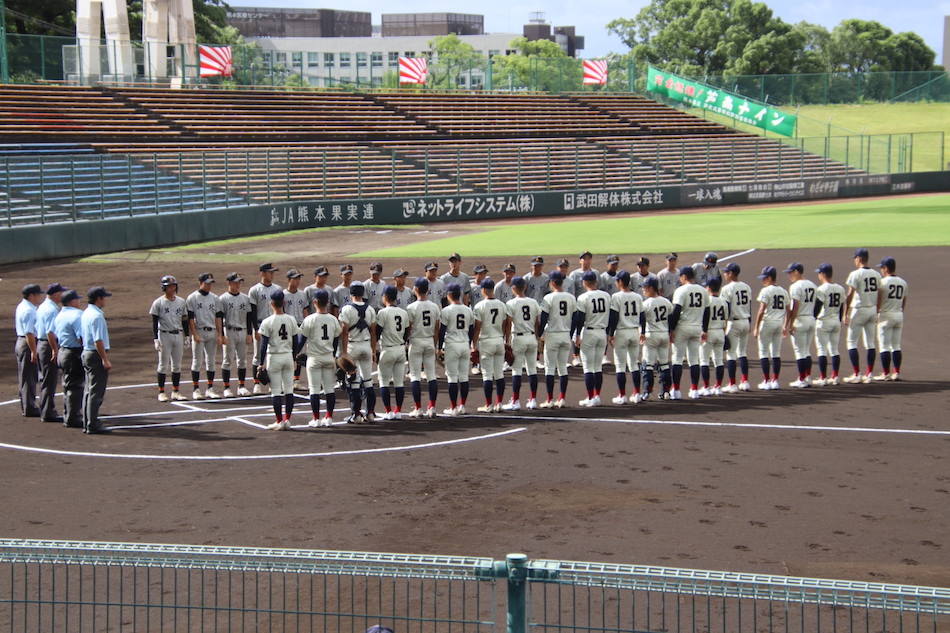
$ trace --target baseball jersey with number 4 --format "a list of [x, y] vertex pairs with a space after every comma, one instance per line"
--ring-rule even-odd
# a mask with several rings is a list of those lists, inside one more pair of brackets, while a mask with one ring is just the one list
[[286, 314], [272, 314], [261, 323], [259, 330], [261, 335], [269, 338], [267, 352], [270, 354], [293, 353], [293, 337], [299, 333], [299, 328], [294, 317]]

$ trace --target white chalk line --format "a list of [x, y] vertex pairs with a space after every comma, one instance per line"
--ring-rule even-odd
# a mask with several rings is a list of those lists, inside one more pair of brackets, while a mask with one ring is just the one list
[[409, 445], [367, 449], [264, 455], [156, 455], [103, 453], [60, 450], [5, 443], [0, 443], [1, 448], [37, 453], [73, 457], [89, 457], [142, 460], [224, 461], [246, 461], [297, 458], [310, 458], [382, 453], [425, 449], [497, 438], [525, 431], [525, 426], [504, 431], [471, 437]]
[[756, 251], [756, 248], [752, 248], [738, 253], [719, 258], [719, 262], [725, 261], [748, 254], [750, 254]]

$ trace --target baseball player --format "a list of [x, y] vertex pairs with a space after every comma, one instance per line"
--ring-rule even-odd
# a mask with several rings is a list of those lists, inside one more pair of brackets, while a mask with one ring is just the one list
[[632, 273], [630, 276], [630, 290], [635, 293], [642, 295], [642, 283], [648, 278], [657, 276], [650, 271], [650, 262], [649, 258], [641, 256], [636, 263], [637, 267], [637, 272]]
[[633, 385], [633, 393], [628, 400], [632, 403], [639, 403], [641, 399], [641, 379], [639, 361], [640, 352], [639, 339], [640, 314], [643, 309], [643, 296], [631, 290], [631, 274], [625, 270], [620, 270], [616, 277], [617, 291], [611, 296], [607, 335], [608, 341], [613, 347], [618, 395], [611, 401], [615, 404], [623, 404], [628, 401], [626, 396], [626, 373], [630, 371]]
[[382, 308], [382, 293], [386, 283], [381, 279], [382, 268], [382, 264], [378, 262], [373, 262], [370, 266], [370, 278], [363, 282], [364, 290], [364, 300], [373, 308], [374, 312]]
[[[341, 321], [329, 313], [330, 295], [325, 290], [315, 292], [314, 299], [315, 313], [308, 315], [300, 327], [300, 339], [306, 351], [306, 364], [312, 419], [307, 423], [311, 427], [331, 427], [335, 403], [335, 392], [336, 370], [335, 355], [342, 330]], [[320, 419], [320, 397], [322, 393], [326, 402], [326, 414]]]
[[580, 350], [584, 373], [587, 397], [578, 403], [583, 407], [592, 407], [601, 405], [600, 392], [602, 388], [603, 374], [603, 355], [606, 344], [606, 330], [609, 319], [610, 294], [598, 288], [600, 277], [594, 270], [588, 270], [581, 276], [585, 291], [577, 299], [571, 330], [576, 333], [574, 340], [575, 347]]
[[319, 266], [314, 269], [314, 283], [308, 286], [305, 290], [305, 294], [309, 307], [314, 305], [315, 293], [321, 290], [325, 290], [330, 296], [330, 304], [329, 309], [330, 313], [336, 315], [335, 294], [333, 287], [328, 283], [329, 279], [329, 269], [325, 266]]
[[761, 366], [764, 378], [758, 386], [759, 390], [776, 390], [780, 388], [779, 377], [781, 366], [781, 347], [782, 339], [787, 336], [786, 317], [790, 301], [787, 291], [776, 283], [777, 272], [774, 266], [766, 266], [758, 277], [762, 282], [762, 288], [757, 297], [759, 308], [752, 329], [752, 337], [757, 339]]
[[[222, 306], [216, 295], [211, 290], [215, 281], [211, 273], [203, 273], [198, 277], [199, 285], [198, 289], [189, 295], [185, 302], [188, 314], [188, 322], [192, 338], [192, 357], [191, 372], [194, 392], [193, 400], [222, 398], [213, 388], [217, 346], [226, 344], [222, 326], [223, 316]], [[206, 371], [207, 385], [204, 395], [199, 391], [199, 373], [203, 363]]]
[[576, 288], [574, 283], [574, 279], [570, 276], [570, 261], [566, 258], [560, 258], [557, 263], [557, 268], [564, 278], [563, 285], [563, 291], [569, 292], [576, 297], [579, 292], [576, 292]]
[[511, 287], [515, 297], [506, 303], [507, 314], [511, 322], [508, 344], [512, 351], [512, 398], [510, 402], [502, 406], [502, 410], [511, 411], [521, 410], [520, 397], [522, 381], [522, 369], [528, 377], [530, 396], [525, 408], [530, 409], [538, 409], [537, 396], [538, 385], [537, 372], [538, 341], [537, 334], [540, 312], [540, 306], [537, 301], [526, 296], [527, 283], [523, 277], [517, 276], [511, 280]]
[[21, 408], [21, 412], [24, 417], [40, 417], [40, 412], [36, 404], [36, 385], [38, 376], [37, 363], [37, 340], [36, 319], [37, 309], [44, 299], [40, 286], [36, 284], [28, 284], [21, 289], [23, 298], [17, 307], [15, 315], [15, 324], [17, 337], [15, 352], [18, 368], [18, 383]]
[[[384, 306], [376, 315], [376, 331], [380, 353], [378, 367], [380, 393], [386, 412], [386, 420], [398, 420], [402, 417], [401, 413], [405, 392], [404, 386], [406, 358], [405, 344], [409, 325], [409, 317], [405, 309], [396, 305], [399, 294], [395, 286], [388, 286], [384, 289], [383, 300]], [[391, 407], [390, 386], [391, 382], [394, 386], [395, 394], [395, 408]], [[393, 275], [398, 278], [405, 275]]]
[[672, 302], [673, 295], [676, 289], [681, 285], [679, 271], [677, 264], [679, 255], [675, 252], [670, 252], [665, 256], [667, 267], [657, 274], [659, 285], [660, 294]]
[[789, 276], [790, 283], [789, 292], [790, 303], [786, 321], [786, 327], [795, 354], [799, 378], [789, 384], [794, 388], [811, 388], [812, 361], [810, 351], [811, 344], [815, 337], [816, 328], [815, 313], [817, 286], [812, 282], [804, 277], [804, 266], [798, 262], [792, 262], [785, 271]]
[[672, 377], [673, 387], [669, 397], [674, 400], [682, 399], [680, 388], [684, 359], [689, 364], [691, 388], [687, 395], [692, 400], [700, 397], [698, 386], [701, 373], [700, 368], [700, 348], [707, 338], [709, 318], [709, 297], [706, 291], [695, 282], [695, 273], [692, 267], [685, 266], [680, 269], [680, 286], [676, 290], [672, 301], [673, 312], [669, 319], [669, 327], [672, 337]]
[[[571, 352], [571, 326], [577, 303], [574, 295], [564, 290], [566, 278], [560, 270], [555, 270], [548, 274], [551, 292], [542, 299], [540, 320], [538, 328], [544, 345], [544, 355], [547, 398], [545, 402], [540, 404], [540, 408], [564, 408], [569, 376], [568, 371], [568, 364]], [[555, 382], [555, 374], [559, 375], [559, 396], [555, 401], [553, 397]]]
[[231, 369], [233, 364], [237, 368], [238, 382], [237, 396], [250, 396], [251, 392], [246, 387], [247, 347], [252, 344], [252, 333], [254, 329], [254, 315], [249, 296], [241, 291], [241, 284], [245, 279], [236, 272], [232, 272], [226, 278], [228, 292], [222, 293], [219, 297], [224, 315], [223, 322], [226, 340], [223, 350], [222, 375], [224, 389], [223, 398], [233, 397], [234, 393], [231, 389]]
[[440, 312], [439, 345], [443, 357], [451, 407], [443, 411], [446, 415], [457, 417], [466, 413], [465, 406], [469, 391], [469, 375], [471, 336], [474, 325], [474, 315], [471, 309], [462, 303], [463, 287], [455, 283], [448, 283], [447, 289], [449, 305]]
[[570, 277], [574, 284], [575, 298], [586, 291], [583, 282], [583, 274], [592, 270], [599, 280], [600, 272], [591, 267], [592, 255], [590, 251], [585, 250], [578, 256], [579, 266], [570, 273]]
[[264, 319], [259, 328], [260, 342], [260, 358], [265, 359], [264, 365], [270, 377], [273, 409], [277, 420], [266, 429], [281, 431], [290, 429], [290, 419], [294, 403], [293, 382], [294, 356], [294, 342], [299, 330], [295, 318], [284, 313], [284, 291], [274, 289], [270, 295], [271, 315]]
[[338, 316], [339, 309], [349, 301], [350, 295], [349, 288], [353, 280], [354, 268], [349, 264], [340, 265], [341, 283], [333, 291], [331, 298], [334, 310], [333, 314]]
[[607, 267], [605, 271], [600, 274], [599, 283], [599, 289], [604, 291], [611, 295], [618, 291], [618, 287], [616, 283], [616, 277], [619, 270], [620, 258], [616, 255], [611, 255], [606, 258]]
[[715, 277], [721, 279], [722, 275], [717, 265], [718, 259], [718, 255], [714, 252], [707, 252], [702, 262], [695, 263], [692, 267], [694, 272], [695, 283], [701, 286], [705, 286], [708, 279]]
[[543, 257], [537, 256], [531, 259], [532, 271], [527, 274], [523, 277], [526, 283], [526, 296], [533, 299], [540, 305], [544, 296], [550, 292], [549, 277], [542, 269], [544, 262]]
[[[723, 389], [724, 394], [750, 390], [748, 379], [749, 372], [747, 355], [748, 339], [751, 323], [751, 301], [752, 291], [749, 285], [739, 280], [741, 269], [738, 264], [731, 262], [723, 268], [725, 284], [720, 295], [728, 306], [729, 320], [726, 335], [728, 340], [727, 363], [729, 378], [729, 385]], [[741, 379], [737, 385], [737, 363]]]
[[407, 287], [406, 283], [409, 272], [402, 269], [397, 269], [393, 274], [394, 287], [396, 288], [397, 294], [393, 307], [397, 307], [406, 309], [411, 302], [415, 300], [415, 296], [412, 289]]
[[[700, 392], [700, 396], [717, 396], [722, 395], [722, 383], [724, 376], [724, 349], [726, 337], [726, 328], [729, 322], [729, 309], [727, 303], [720, 297], [721, 281], [718, 277], [709, 277], [706, 282], [706, 288], [709, 295], [710, 306], [709, 310], [710, 316], [706, 339], [701, 346], [700, 365], [703, 387]], [[710, 388], [711, 372], [709, 365], [711, 359], [715, 368], [715, 385]]]
[[496, 283], [494, 291], [495, 298], [506, 304], [516, 296], [511, 287], [512, 281], [516, 273], [516, 266], [512, 263], [508, 263], [503, 269], [503, 280]]
[[[840, 366], [839, 343], [846, 296], [845, 289], [833, 281], [833, 266], [829, 263], [822, 263], [816, 271], [821, 283], [816, 290], [816, 310], [817, 314], [816, 341], [820, 378], [814, 383], [819, 386], [839, 385], [839, 372]], [[831, 377], [828, 377], [828, 360], [830, 356], [832, 363]]]
[[252, 310], [255, 342], [252, 363], [252, 368], [254, 379], [253, 395], [265, 394], [269, 391], [269, 387], [262, 385], [257, 378], [257, 370], [263, 359], [259, 356], [260, 346], [260, 337], [259, 328], [264, 319], [272, 314], [270, 295], [276, 290], [281, 290], [280, 286], [273, 283], [274, 274], [280, 270], [271, 263], [266, 263], [259, 266], [260, 282], [249, 289], [248, 294]]
[[[479, 351], [483, 383], [483, 388], [486, 404], [476, 410], [486, 413], [501, 412], [505, 386], [503, 370], [505, 355], [505, 342], [510, 336], [511, 321], [508, 317], [506, 305], [495, 297], [495, 281], [486, 278], [481, 285], [483, 300], [477, 304], [473, 310], [475, 322], [472, 338], [471, 351]], [[494, 402], [492, 398], [493, 386], [495, 394]]]
[[[461, 271], [461, 256], [457, 253], [452, 253], [448, 258], [450, 270], [441, 276], [440, 279], [445, 285], [446, 289], [449, 284], [454, 283], [458, 284], [461, 288], [469, 288], [471, 283], [468, 275]], [[463, 303], [468, 301], [467, 294], [463, 294], [462, 299]], [[447, 300], [443, 306], [447, 304]]]
[[[427, 417], [435, 418], [437, 414], [436, 405], [438, 390], [436, 366], [436, 351], [438, 341], [441, 306], [433, 300], [438, 297], [433, 292], [430, 280], [426, 278], [418, 278], [415, 283], [416, 300], [406, 308], [409, 319], [409, 344], [408, 357], [411, 393], [415, 407], [409, 415], [413, 418]], [[428, 407], [423, 412], [421, 385], [423, 367], [425, 368], [428, 385]], [[438, 283], [444, 285], [440, 280], [436, 279]], [[435, 297], [430, 301], [429, 296]]]
[[425, 278], [428, 282], [429, 291], [426, 298], [437, 305], [440, 309], [447, 304], [446, 295], [446, 283], [441, 280], [438, 275], [438, 265], [435, 261], [425, 264]]
[[674, 309], [672, 303], [659, 293], [659, 279], [654, 277], [644, 280], [643, 285], [644, 298], [640, 318], [640, 335], [639, 340], [642, 352], [642, 374], [641, 385], [643, 392], [642, 401], [647, 401], [653, 392], [654, 380], [654, 365], [658, 366], [660, 373], [660, 399], [664, 397], [671, 385], [670, 356], [670, 347], [671, 343], [669, 325], [669, 319]]
[[54, 399], [58, 380], [58, 368], [55, 357], [55, 341], [52, 327], [54, 319], [61, 309], [61, 297], [66, 288], [58, 283], [51, 283], [46, 290], [46, 299], [38, 306], [36, 315], [37, 363], [39, 374], [39, 404], [41, 419], [45, 422], [63, 423], [63, 418], [56, 412]]
[[[867, 248], [859, 248], [854, 253], [855, 270], [850, 273], [846, 282], [847, 292], [845, 309], [846, 313], [844, 322], [848, 329], [847, 341], [850, 360], [853, 368], [853, 375], [843, 379], [847, 383], [870, 383], [876, 357], [875, 324], [883, 295], [881, 290], [882, 280], [880, 273], [868, 267], [869, 254]], [[863, 333], [867, 356], [867, 371], [862, 375], [860, 371], [858, 349], [858, 343]]]
[[[163, 295], [155, 299], [149, 311], [152, 318], [152, 330], [155, 348], [158, 354], [157, 380], [158, 384], [158, 401], [163, 402], [188, 400], [180, 391], [181, 366], [184, 344], [183, 332], [190, 331], [188, 310], [185, 300], [177, 296], [178, 286], [177, 279], [171, 275], [165, 275], [161, 280]], [[168, 396], [165, 390], [166, 377], [170, 370], [172, 375], [172, 396]]]
[[82, 404], [84, 377], [82, 362], [81, 318], [82, 314], [79, 301], [79, 293], [74, 290], [67, 290], [62, 296], [62, 308], [54, 320], [53, 329], [57, 347], [57, 360], [62, 377], [64, 413], [64, 426], [68, 428], [82, 428]]
[[[341, 356], [349, 355], [357, 366], [357, 374], [360, 381], [358, 385], [353, 385], [359, 394], [351, 394], [351, 400], [358, 395], [360, 402], [365, 399], [366, 407], [365, 421], [372, 422], [376, 420], [375, 403], [376, 399], [372, 379], [372, 370], [376, 357], [376, 338], [375, 333], [376, 311], [370, 303], [365, 301], [366, 285], [355, 281], [350, 287], [350, 299], [341, 309], [339, 317], [342, 327], [340, 339]], [[347, 421], [357, 422], [357, 419]]]
[[[287, 287], [284, 291], [284, 313], [296, 318], [298, 327], [302, 326], [304, 320], [312, 311], [313, 304], [308, 298], [305, 290], [301, 290], [299, 286], [302, 275], [297, 269], [291, 268], [286, 272]], [[296, 390], [300, 388], [300, 377], [303, 365], [295, 360], [293, 389]], [[295, 343], [295, 349], [301, 349], [302, 341], [299, 336]]]
[[[874, 380], [886, 380], [899, 381], [902, 357], [901, 344], [901, 338], [903, 326], [903, 315], [906, 307], [908, 286], [905, 280], [896, 275], [896, 260], [891, 257], [886, 257], [881, 261], [882, 284], [882, 298], [878, 326], [878, 332], [882, 370], [882, 374], [875, 376]], [[891, 365], [893, 361], [893, 372], [891, 372]]]
[[476, 304], [482, 300], [481, 289], [481, 284], [488, 276], [488, 270], [486, 266], [479, 264], [474, 267], [473, 272], [475, 276], [471, 282], [471, 286], [467, 288], [462, 286], [463, 292], [468, 293], [468, 300], [467, 305], [473, 308]]

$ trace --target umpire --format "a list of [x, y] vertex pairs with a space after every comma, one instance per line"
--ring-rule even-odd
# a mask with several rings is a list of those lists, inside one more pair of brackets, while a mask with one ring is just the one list
[[74, 290], [67, 290], [62, 297], [62, 309], [53, 321], [53, 331], [57, 345], [56, 361], [62, 374], [64, 410], [65, 417], [64, 426], [71, 428], [82, 428], [82, 410], [84, 375], [82, 360], [81, 319], [82, 311], [79, 307], [80, 294]]
[[109, 371], [113, 367], [107, 355], [110, 347], [108, 329], [103, 309], [107, 298], [113, 295], [100, 286], [91, 287], [87, 294], [88, 304], [81, 317], [81, 329], [83, 342], [82, 363], [85, 373], [85, 385], [83, 395], [83, 426], [85, 434], [98, 434], [112, 432], [99, 422], [98, 415], [105, 394]]

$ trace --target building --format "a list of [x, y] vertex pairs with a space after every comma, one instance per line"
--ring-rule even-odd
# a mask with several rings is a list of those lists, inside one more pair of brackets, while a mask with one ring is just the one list
[[479, 35], [484, 34], [484, 16], [471, 14], [443, 13], [407, 13], [403, 14], [382, 14], [382, 37], [427, 36], [443, 36], [453, 33], [459, 35]]
[[575, 26], [552, 26], [546, 22], [544, 12], [531, 12], [529, 24], [525, 25], [523, 31], [524, 36], [530, 41], [535, 41], [545, 39], [556, 43], [571, 57], [576, 57], [576, 51], [584, 48], [584, 37], [575, 35]]
[[372, 33], [372, 16], [370, 12], [342, 11], [330, 9], [264, 8], [234, 6], [229, 9], [227, 16], [228, 23], [247, 38], [272, 37], [287, 38], [291, 37], [310, 38], [362, 37], [370, 37]]

